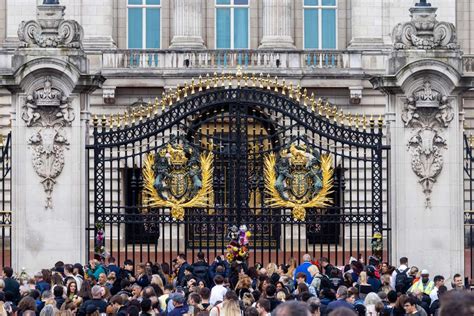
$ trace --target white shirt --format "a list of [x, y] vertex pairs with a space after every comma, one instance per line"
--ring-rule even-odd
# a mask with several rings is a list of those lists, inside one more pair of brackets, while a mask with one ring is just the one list
[[430, 293], [431, 304], [430, 305], [436, 300], [438, 299], [438, 289], [439, 291], [438, 287], [435, 286], [431, 292]]
[[211, 305], [215, 305], [217, 303], [215, 302], [221, 301], [221, 303], [224, 299], [224, 295], [226, 294], [227, 290], [223, 285], [216, 285], [211, 289], [211, 293], [210, 297], [209, 302]]
[[[405, 265], [401, 265], [394, 271], [393, 272], [391, 278], [391, 288], [395, 290], [396, 283], [397, 269], [400, 273], [401, 272], [405, 271], [408, 267]], [[409, 271], [408, 269], [407, 274]]]

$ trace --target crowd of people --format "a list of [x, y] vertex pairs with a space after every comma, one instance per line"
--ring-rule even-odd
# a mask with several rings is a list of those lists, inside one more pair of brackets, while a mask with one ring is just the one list
[[199, 253], [193, 263], [188, 263], [186, 256], [181, 253], [171, 264], [150, 262], [137, 264], [127, 259], [120, 268], [113, 257], [93, 259], [88, 265], [56, 263], [52, 269], [44, 269], [32, 276], [22, 273], [16, 276], [10, 267], [3, 267], [3, 276], [0, 280], [0, 316], [99, 316], [103, 315], [132, 316], [186, 315], [237, 316], [246, 315], [253, 316], [368, 315], [418, 315], [453, 316], [474, 315], [474, 295], [464, 287], [461, 275], [455, 274], [451, 285], [447, 286], [442, 275], [431, 276], [429, 271], [408, 265], [408, 258], [401, 258], [397, 268], [386, 262], [380, 262], [374, 257], [370, 257], [367, 264], [353, 257], [345, 267], [338, 267], [331, 264], [327, 258], [313, 258], [305, 253], [300, 265], [293, 257], [285, 264], [270, 263], [264, 267], [258, 264], [249, 268], [245, 262], [228, 262], [224, 256], [219, 256], [212, 262], [207, 262], [203, 253]]

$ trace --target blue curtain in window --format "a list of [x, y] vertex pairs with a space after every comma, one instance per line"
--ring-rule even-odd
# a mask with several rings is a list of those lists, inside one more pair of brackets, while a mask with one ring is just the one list
[[160, 9], [156, 8], [147, 8], [146, 11], [147, 16], [146, 17], [146, 48], [160, 48]]
[[231, 44], [230, 23], [231, 20], [230, 15], [230, 8], [217, 8], [216, 27], [216, 44], [217, 48], [230, 48]]
[[336, 10], [332, 9], [322, 9], [322, 27], [323, 31], [322, 38], [322, 49], [336, 49]]
[[234, 11], [234, 48], [248, 48], [248, 26], [249, 28], [248, 19], [248, 8], [235, 8]]
[[142, 8], [128, 8], [128, 48], [143, 48], [142, 29], [143, 20], [142, 13]]
[[304, 47], [307, 49], [318, 49], [319, 47], [318, 16], [318, 9], [304, 9]]

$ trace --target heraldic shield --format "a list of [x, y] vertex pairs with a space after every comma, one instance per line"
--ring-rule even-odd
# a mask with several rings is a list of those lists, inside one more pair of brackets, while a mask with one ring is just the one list
[[292, 144], [280, 151], [277, 157], [273, 152], [265, 157], [265, 187], [267, 195], [266, 201], [270, 207], [281, 208], [291, 208], [295, 220], [304, 220], [306, 216], [306, 208], [321, 208], [329, 206], [332, 202], [329, 196], [332, 192], [333, 182], [333, 175], [332, 160], [329, 155], [322, 155], [316, 150], [311, 150], [305, 145], [295, 145], [293, 141], [288, 143]]
[[149, 207], [158, 207], [171, 208], [171, 216], [176, 220], [184, 220], [184, 208], [211, 206], [213, 191], [212, 187], [213, 169], [213, 156], [212, 152], [207, 153], [201, 153], [190, 145], [185, 139], [182, 139], [182, 144], [178, 143], [178, 138], [172, 137], [170, 142], [161, 147], [156, 154], [151, 153], [147, 155], [144, 164], [143, 172], [144, 184], [144, 202]]

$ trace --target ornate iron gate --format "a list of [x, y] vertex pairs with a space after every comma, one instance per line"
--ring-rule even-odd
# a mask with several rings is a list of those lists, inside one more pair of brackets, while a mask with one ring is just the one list
[[11, 197], [11, 133], [9, 133], [5, 139], [0, 134], [0, 180], [1, 200], [0, 223], [0, 236], [1, 240], [0, 251], [0, 266], [11, 266], [12, 224]]
[[[290, 257], [300, 258], [305, 253], [328, 257], [336, 264], [347, 263], [350, 256], [360, 256], [366, 259], [375, 251], [379, 256], [388, 257], [389, 232], [386, 200], [388, 188], [387, 147], [383, 145], [382, 120], [357, 116], [345, 115], [334, 107], [316, 101], [304, 92], [273, 80], [239, 75], [210, 78], [178, 88], [146, 107], [142, 107], [129, 114], [93, 120], [93, 143], [87, 147], [92, 166], [89, 170], [90, 204], [87, 243], [90, 255], [101, 253], [104, 249], [120, 261], [130, 258], [140, 261], [170, 261], [180, 252], [194, 258], [195, 252], [202, 251], [212, 260], [225, 252], [229, 226], [246, 224], [252, 233], [250, 262], [287, 262]], [[290, 207], [271, 207], [268, 202], [268, 191], [265, 187], [265, 160], [271, 152], [280, 155], [291, 150], [298, 150], [329, 155], [334, 173], [331, 206], [324, 208], [307, 208], [304, 220], [296, 220]], [[212, 195], [210, 189], [207, 196], [209, 205], [205, 207], [184, 207], [184, 216], [180, 218], [168, 207], [159, 207], [150, 202], [144, 190], [148, 182], [142, 175], [150, 154], [171, 159], [170, 173], [161, 174], [157, 165], [152, 170], [161, 177], [167, 177], [174, 187], [168, 187], [166, 193], [180, 194], [198, 184], [184, 179], [179, 162], [193, 159], [193, 154], [213, 154]], [[381, 233], [384, 247], [379, 245], [380, 238], [372, 240], [374, 233]], [[174, 156], [176, 149], [186, 153], [186, 157]], [[304, 182], [298, 190], [306, 190]], [[155, 189], [162, 182], [156, 180]]]
[[472, 281], [474, 278], [474, 220], [474, 173], [473, 175], [474, 167], [473, 144], [474, 138], [464, 135], [464, 243], [465, 247], [464, 251], [465, 255], [465, 277]]

